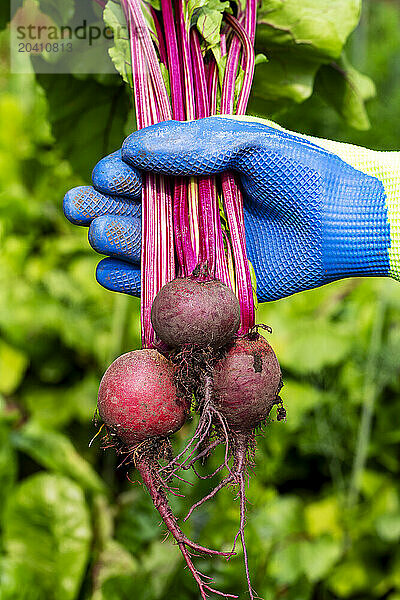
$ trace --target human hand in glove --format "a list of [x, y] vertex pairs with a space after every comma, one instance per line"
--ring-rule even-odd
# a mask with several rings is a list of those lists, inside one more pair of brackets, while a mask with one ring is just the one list
[[257, 277], [257, 293], [259, 301], [274, 300], [348, 276], [392, 276], [400, 279], [400, 152], [378, 152], [347, 144], [309, 137], [284, 130], [274, 123], [249, 117], [209, 117], [198, 121], [188, 122], [167, 121], [138, 131], [128, 137], [121, 150], [101, 160], [93, 171], [93, 187], [79, 187], [68, 192], [64, 200], [64, 211], [68, 219], [76, 224], [89, 226], [89, 241], [95, 250], [110, 257], [102, 260], [97, 268], [97, 281], [107, 289], [136, 295], [140, 295], [141, 205], [141, 171], [147, 170], [169, 175], [198, 175], [219, 173], [226, 170], [235, 170], [240, 176], [243, 185], [247, 252]]

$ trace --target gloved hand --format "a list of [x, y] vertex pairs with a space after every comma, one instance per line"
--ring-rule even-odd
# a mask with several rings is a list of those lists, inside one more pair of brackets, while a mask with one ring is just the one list
[[149, 170], [170, 175], [194, 175], [218, 173], [228, 169], [237, 171], [240, 175], [245, 194], [245, 219], [248, 256], [256, 272], [258, 300], [263, 301], [273, 300], [349, 276], [400, 276], [400, 152], [377, 152], [346, 144], [306, 136], [286, 131], [274, 123], [250, 117], [210, 117], [187, 123], [168, 121], [134, 133], [123, 143], [122, 151], [100, 161], [93, 173], [93, 188], [76, 188], [67, 193], [64, 202], [65, 215], [75, 224], [90, 225], [89, 240], [94, 249], [111, 257], [100, 262], [97, 271], [97, 280], [108, 289], [138, 295], [140, 291], [139, 261], [140, 257], [140, 170]]

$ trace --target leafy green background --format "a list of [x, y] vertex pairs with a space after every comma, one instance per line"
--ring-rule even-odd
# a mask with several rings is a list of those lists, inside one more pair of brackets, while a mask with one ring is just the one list
[[[117, 76], [104, 78], [42, 77], [9, 74], [7, 31], [0, 38], [0, 596], [2, 600], [125, 600], [198, 599], [196, 588], [183, 566], [178, 550], [168, 541], [161, 543], [164, 532], [143, 488], [128, 481], [111, 452], [102, 453], [96, 440], [89, 449], [88, 442], [97, 433], [92, 422], [98, 381], [107, 364], [119, 353], [139, 346], [138, 301], [105, 291], [93, 280], [97, 258], [88, 246], [85, 230], [71, 226], [63, 217], [60, 203], [67, 188], [89, 181], [90, 167], [106, 152], [115, 149], [132, 126], [128, 119], [129, 99]], [[273, 326], [272, 342], [284, 370], [285, 385], [282, 394], [288, 413], [287, 423], [272, 422], [258, 439], [257, 468], [250, 485], [247, 536], [255, 589], [269, 600], [400, 599], [400, 457], [398, 446], [400, 439], [400, 287], [392, 281], [353, 279], [259, 307], [258, 319]], [[313, 134], [350, 141], [378, 149], [398, 149], [400, 136], [400, 10], [396, 2], [364, 1], [361, 23], [342, 50], [346, 37], [357, 24], [358, 1], [269, 1], [262, 5], [269, 25], [259, 25], [258, 49], [270, 57], [270, 63], [259, 65], [252, 110], [257, 114], [274, 115], [283, 125]], [[238, 508], [231, 491], [225, 491], [196, 516], [186, 532], [212, 547], [228, 547], [237, 527]], [[219, 588], [246, 598], [241, 556], [230, 561], [198, 561], [204, 571], [214, 577]], [[186, 499], [173, 501], [177, 515], [205, 492], [207, 481], [185, 491]], [[367, 107], [372, 129], [368, 129], [364, 101], [372, 92], [371, 82], [355, 72], [350, 63], [372, 78], [378, 91]], [[190, 425], [176, 436], [177, 449], [190, 432]], [[344, 25], [338, 35], [331, 34], [339, 23]]]

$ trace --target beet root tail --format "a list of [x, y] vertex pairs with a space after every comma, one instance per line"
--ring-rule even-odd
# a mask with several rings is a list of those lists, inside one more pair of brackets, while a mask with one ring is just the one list
[[190, 517], [194, 510], [215, 496], [220, 490], [229, 485], [233, 485], [237, 486], [240, 505], [240, 522], [239, 529], [235, 537], [232, 549], [232, 555], [234, 554], [237, 541], [239, 537], [242, 545], [246, 577], [249, 595], [250, 600], [255, 600], [256, 596], [251, 584], [247, 550], [245, 539], [246, 513], [246, 475], [249, 464], [249, 457], [254, 445], [254, 436], [250, 434], [237, 434], [230, 432], [233, 451], [233, 466], [229, 474], [214, 487], [211, 492], [194, 504], [190, 509], [184, 519], [185, 521]]
[[135, 458], [135, 465], [139, 472], [145, 485], [149, 492], [155, 507], [159, 513], [165, 525], [174, 538], [190, 571], [198, 586], [202, 600], [207, 600], [207, 593], [213, 593], [225, 598], [237, 598], [236, 595], [228, 594], [218, 591], [211, 586], [212, 581], [205, 581], [206, 577], [196, 569], [192, 560], [190, 551], [198, 552], [204, 555], [209, 555], [220, 556], [229, 559], [235, 552], [223, 552], [207, 548], [192, 541], [184, 535], [177, 523], [177, 521], [169, 505], [165, 490], [165, 486], [159, 474], [157, 463], [150, 458], [141, 456]]

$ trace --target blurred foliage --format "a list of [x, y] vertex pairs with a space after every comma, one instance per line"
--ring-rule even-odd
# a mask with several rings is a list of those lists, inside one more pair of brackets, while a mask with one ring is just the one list
[[[94, 270], [98, 259], [88, 246], [85, 230], [71, 226], [62, 216], [61, 199], [68, 188], [88, 181], [89, 167], [105, 151], [104, 139], [87, 139], [87, 132], [97, 132], [102, 117], [77, 97], [75, 105], [67, 93], [57, 109], [69, 118], [69, 129], [74, 129], [74, 114], [85, 113], [85, 129], [72, 145], [59, 143], [57, 127], [51, 134], [46, 97], [33, 76], [8, 74], [6, 33], [0, 39], [0, 558], [0, 596], [2, 600], [124, 600], [128, 598], [194, 600], [199, 596], [175, 546], [161, 542], [164, 533], [146, 492], [128, 480], [111, 452], [101, 453], [97, 440], [87, 446], [96, 431], [92, 421], [98, 382], [106, 365], [119, 353], [139, 346], [139, 301], [107, 292], [95, 283]], [[400, 287], [390, 280], [345, 280], [260, 307], [257, 319], [274, 327], [270, 339], [280, 359], [285, 381], [282, 396], [289, 415], [286, 423], [271, 422], [258, 439], [257, 468], [250, 484], [247, 536], [255, 589], [267, 600], [400, 599], [400, 468], [398, 415], [400, 410]], [[319, 64], [312, 98], [278, 117], [281, 124], [310, 133], [384, 149], [398, 149], [400, 136], [400, 8], [393, 2], [366, 2], [361, 23], [345, 48], [348, 58], [375, 81], [378, 96], [369, 103], [370, 131], [353, 131], [325, 102], [335, 104], [340, 114], [351, 113], [363, 121], [364, 109], [343, 83], [343, 105], [332, 99], [323, 71], [335, 67]], [[206, 545], [228, 549], [237, 527], [238, 508], [232, 493], [227, 489], [195, 516], [186, 531]], [[241, 557], [228, 561], [199, 561], [203, 571], [213, 576], [220, 589], [246, 598]], [[344, 61], [340, 44], [329, 41], [323, 19], [318, 29], [321, 39], [318, 54]], [[184, 489], [187, 498], [173, 500], [178, 515], [209, 488], [206, 480]], [[349, 9], [349, 23], [357, 1], [320, 4], [323, 10]], [[296, 64], [310, 63], [306, 49], [289, 65], [296, 77], [302, 71]], [[291, 42], [270, 31], [264, 34], [270, 47]], [[122, 114], [109, 144], [117, 144], [118, 131], [126, 130]], [[191, 425], [176, 435], [176, 448], [182, 445]], [[362, 97], [371, 94], [365, 79], [361, 80]], [[111, 94], [120, 83], [107, 81]]]
[[301, 103], [310, 97], [324, 98], [350, 126], [362, 130], [368, 129], [370, 124], [364, 103], [375, 95], [375, 88], [372, 80], [358, 71], [351, 63], [345, 53], [345, 43], [359, 21], [361, 9], [361, 0], [318, 0], [306, 0], [300, 3], [295, 0], [262, 0], [257, 16], [256, 48], [267, 56], [268, 61], [260, 65], [256, 69], [249, 109], [250, 114], [263, 115], [267, 111], [270, 116], [275, 117], [295, 104]]
[[[330, 108], [338, 100], [334, 95], [329, 99], [329, 89], [323, 79], [324, 71], [330, 66], [324, 66], [319, 73], [315, 83], [315, 93], [300, 106], [294, 107], [284, 114], [279, 115], [280, 124], [299, 131], [312, 133], [317, 136], [346, 141], [380, 150], [398, 150], [398, 138], [400, 127], [400, 113], [397, 109], [400, 103], [400, 88], [398, 84], [400, 73], [400, 25], [399, 2], [391, 0], [381, 1], [364, 0], [360, 23], [348, 42], [345, 49], [347, 55], [358, 68], [372, 79], [376, 88], [376, 97], [368, 101], [368, 114], [372, 127], [368, 130], [354, 131], [348, 123], [342, 121]], [[368, 90], [368, 84], [362, 86], [366, 95], [370, 97], [372, 90]], [[363, 110], [359, 110], [359, 118], [363, 118]]]

